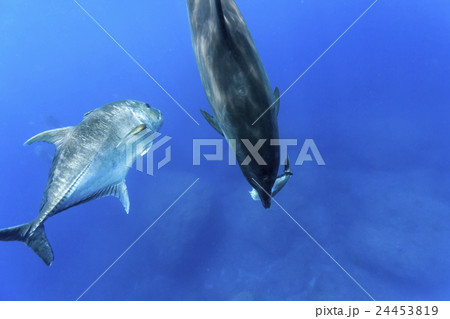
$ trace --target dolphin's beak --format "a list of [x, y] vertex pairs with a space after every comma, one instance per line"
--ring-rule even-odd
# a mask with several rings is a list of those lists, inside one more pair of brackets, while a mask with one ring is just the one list
[[258, 194], [260, 198], [261, 202], [263, 206], [263, 207], [267, 209], [271, 207], [271, 198], [264, 190], [260, 189], [259, 194]]
[[257, 182], [255, 178], [252, 178], [252, 180], [250, 184], [253, 186], [254, 190], [256, 190], [263, 206], [263, 207], [267, 209], [271, 207], [271, 195], [273, 183], [268, 183], [268, 179], [264, 178], [259, 180], [259, 182]]

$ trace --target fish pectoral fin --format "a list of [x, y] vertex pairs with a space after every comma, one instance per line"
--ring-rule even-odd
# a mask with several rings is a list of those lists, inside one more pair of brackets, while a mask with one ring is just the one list
[[223, 133], [221, 128], [219, 124], [215, 118], [211, 115], [205, 111], [204, 110], [200, 110], [202, 114], [207, 121], [217, 132], [223, 136], [224, 136], [224, 133]]
[[143, 151], [140, 155], [141, 155], [141, 157], [145, 156], [149, 151], [153, 145], [153, 143], [150, 143]]
[[116, 147], [118, 147], [122, 145], [128, 138], [137, 134], [138, 134], [147, 128], [146, 124], [141, 124], [131, 130], [119, 143]]
[[275, 113], [277, 117], [279, 113], [280, 103], [280, 94], [279, 89], [280, 88], [276, 87], [274, 92], [274, 96], [275, 102], [274, 101]]
[[73, 127], [64, 127], [66, 128], [61, 128], [44, 132], [41, 133], [31, 138], [24, 143], [24, 145], [30, 145], [37, 142], [44, 142], [48, 143], [53, 144], [57, 147], [59, 147], [64, 141], [67, 135], [72, 131]]

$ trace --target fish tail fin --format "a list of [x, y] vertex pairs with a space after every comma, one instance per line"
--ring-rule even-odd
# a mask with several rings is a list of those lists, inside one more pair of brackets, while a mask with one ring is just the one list
[[13, 227], [0, 230], [0, 241], [19, 241], [23, 242], [35, 252], [44, 262], [47, 266], [51, 265], [54, 259], [53, 252], [50, 244], [47, 238], [45, 231], [44, 225], [40, 224], [34, 231], [30, 232], [35, 223], [34, 221], [29, 223]]

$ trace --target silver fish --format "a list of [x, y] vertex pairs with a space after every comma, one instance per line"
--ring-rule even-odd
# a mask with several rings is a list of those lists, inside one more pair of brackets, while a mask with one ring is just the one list
[[[47, 184], [38, 217], [34, 220], [26, 224], [0, 230], [0, 241], [21, 241], [27, 244], [47, 265], [51, 265], [54, 259], [53, 252], [46, 236], [43, 223], [50, 217], [71, 207], [99, 198], [107, 196], [114, 196], [120, 199], [128, 214], [130, 205], [125, 179], [130, 168], [129, 144], [135, 141], [134, 136], [140, 133], [153, 133], [159, 130], [163, 121], [161, 112], [145, 103], [129, 100], [122, 100], [104, 106], [87, 113], [81, 123], [75, 126], [57, 129], [41, 133], [28, 140], [24, 145], [28, 145], [38, 142], [47, 142], [55, 145], [56, 149]], [[132, 156], [132, 163], [141, 152], [136, 151]], [[143, 148], [148, 149], [152, 141], [150, 139]]]

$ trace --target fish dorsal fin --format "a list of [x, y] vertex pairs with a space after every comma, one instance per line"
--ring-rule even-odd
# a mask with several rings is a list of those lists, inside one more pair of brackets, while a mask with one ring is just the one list
[[138, 134], [147, 128], [146, 124], [141, 124], [131, 130], [119, 143], [117, 146], [118, 147], [122, 145], [130, 136], [134, 136], [134, 135]]
[[90, 111], [88, 112], [83, 115], [83, 118], [85, 118], [89, 116], [93, 111]]
[[125, 181], [120, 182], [120, 183], [108, 186], [86, 199], [81, 202], [81, 203], [85, 203], [93, 200], [105, 197], [112, 196], [117, 197], [121, 202], [127, 214], [129, 213], [130, 205], [130, 203], [127, 188]]
[[280, 101], [280, 94], [279, 89], [280, 88], [276, 87], [274, 93], [274, 102], [275, 114], [277, 117], [279, 113]]
[[64, 127], [66, 128], [62, 128], [43, 132], [31, 138], [23, 144], [26, 145], [30, 145], [37, 142], [44, 142], [48, 143], [53, 144], [57, 147], [59, 147], [64, 141], [67, 135], [72, 131], [73, 127]]
[[209, 124], [219, 133], [223, 136], [224, 136], [224, 133], [223, 133], [221, 128], [219, 124], [215, 118], [211, 115], [205, 111], [204, 110], [200, 110], [202, 114]]

